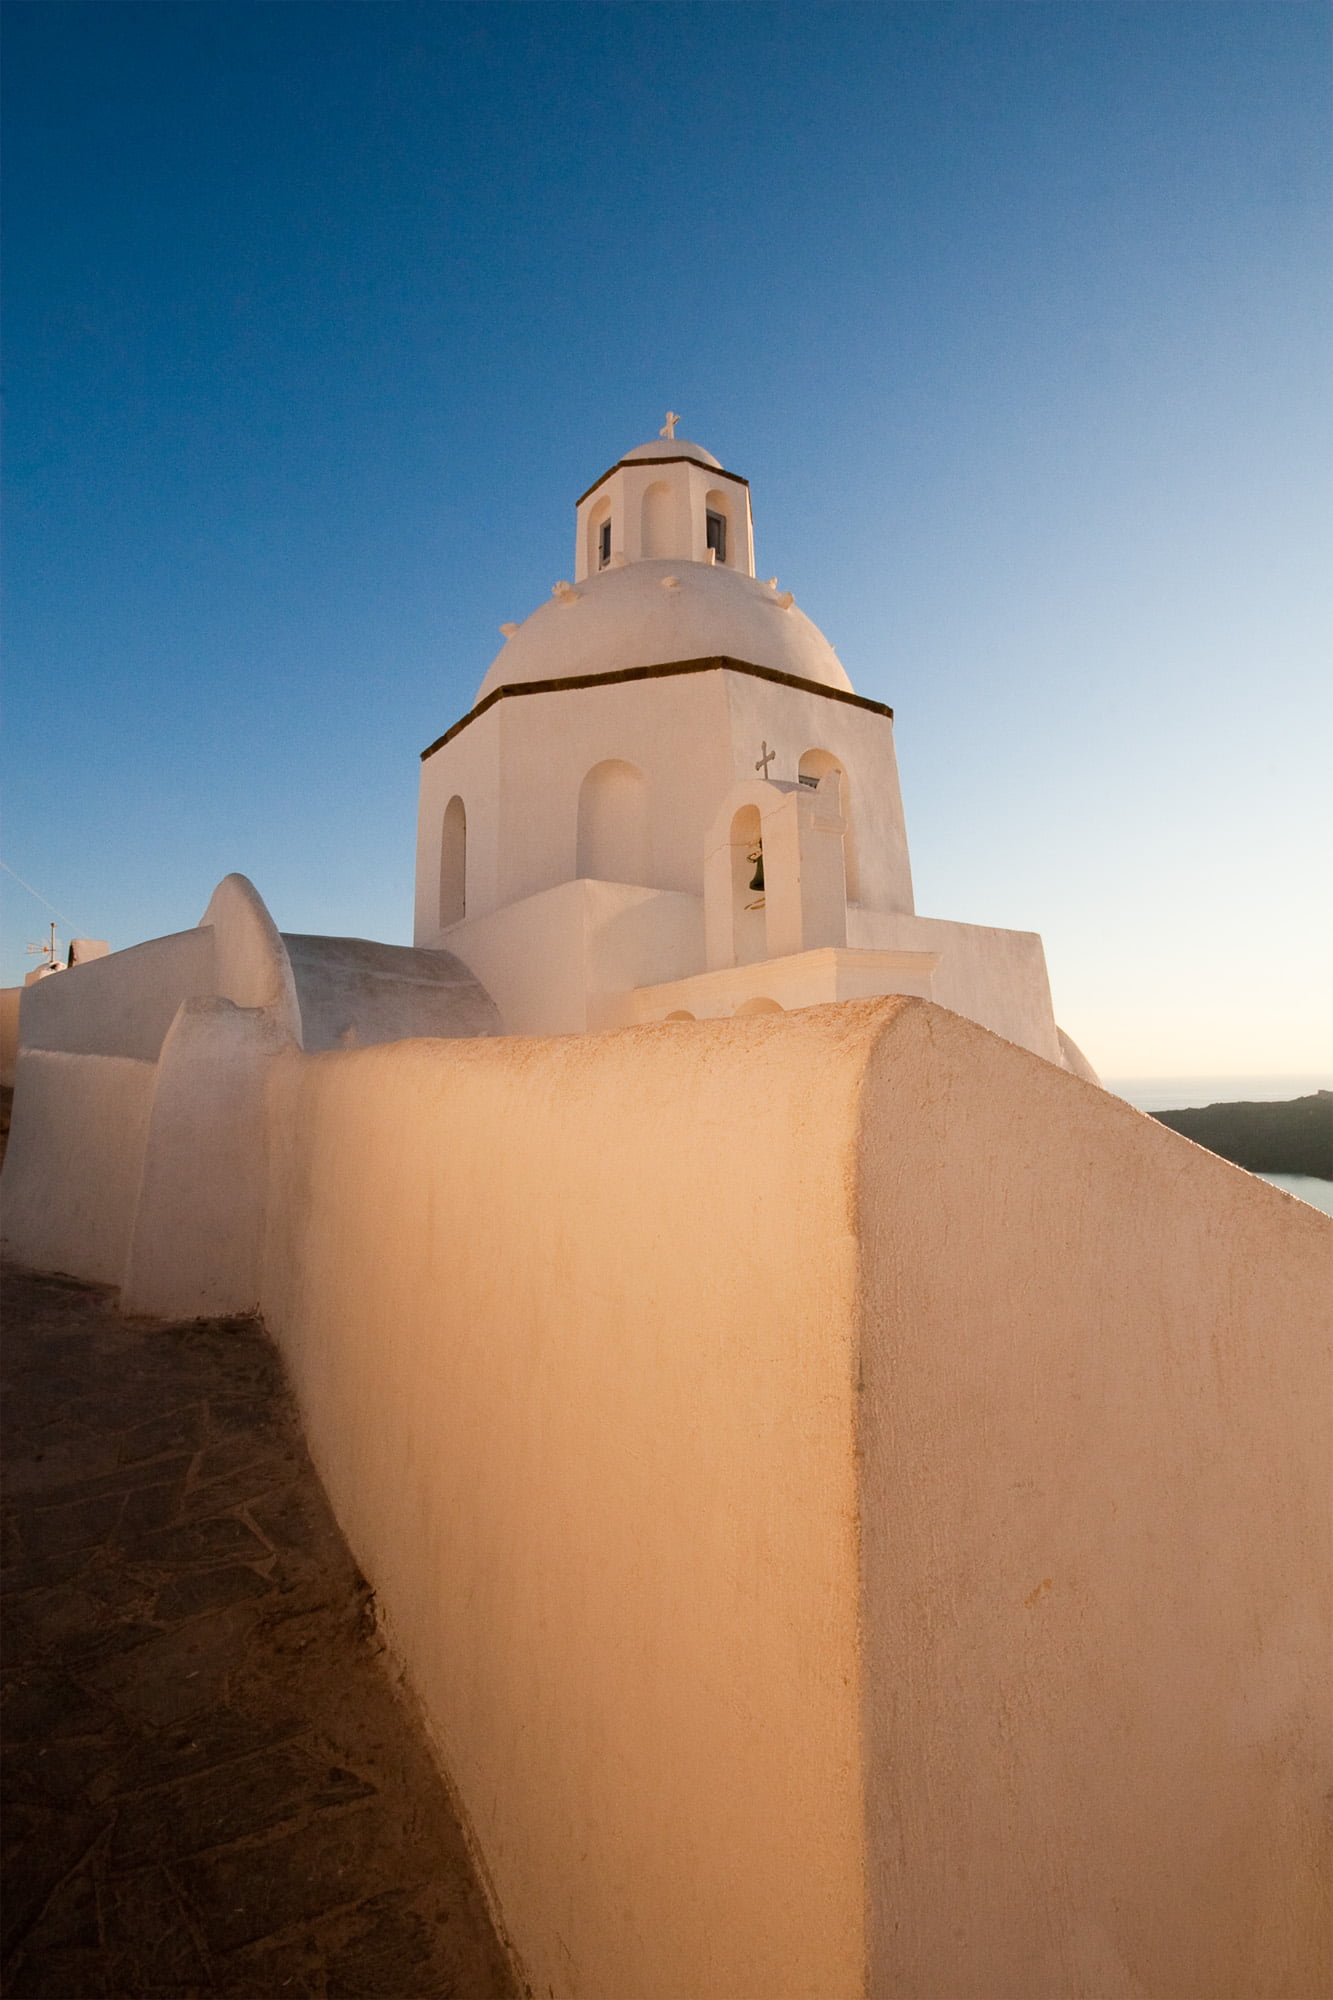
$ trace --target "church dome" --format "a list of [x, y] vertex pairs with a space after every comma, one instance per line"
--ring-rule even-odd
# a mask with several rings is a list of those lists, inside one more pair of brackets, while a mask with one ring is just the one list
[[713, 468], [721, 469], [721, 462], [704, 448], [686, 439], [675, 437], [667, 439], [660, 436], [625, 453], [618, 463], [684, 457]]
[[480, 701], [502, 685], [581, 676], [723, 655], [847, 692], [852, 685], [829, 641], [786, 595], [752, 576], [721, 565], [667, 558], [637, 560], [593, 574], [539, 606], [514, 632], [491, 665], [477, 694]]

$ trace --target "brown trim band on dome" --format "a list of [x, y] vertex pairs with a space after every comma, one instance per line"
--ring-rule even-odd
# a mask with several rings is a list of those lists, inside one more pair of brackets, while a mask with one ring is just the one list
[[661, 465], [677, 463], [689, 463], [699, 466], [701, 470], [712, 473], [740, 484], [748, 489], [749, 485], [748, 479], [717, 466], [710, 466], [688, 454], [676, 454], [642, 459], [623, 459], [612, 466], [575, 501], [576, 509], [618, 470], [628, 466], [645, 465]]
[[693, 660], [607, 671], [596, 674], [503, 684], [477, 703], [473, 709], [419, 754], [423, 762], [503, 698], [603, 686], [722, 670], [737, 672], [845, 703], [893, 720], [893, 709], [884, 703], [775, 669], [721, 655]]

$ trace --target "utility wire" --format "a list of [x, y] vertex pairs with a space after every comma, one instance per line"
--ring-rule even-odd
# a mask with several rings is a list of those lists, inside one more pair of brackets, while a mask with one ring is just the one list
[[64, 924], [73, 932], [77, 932], [78, 926], [22, 878], [6, 863], [0, 858], [0, 867], [56, 916]]

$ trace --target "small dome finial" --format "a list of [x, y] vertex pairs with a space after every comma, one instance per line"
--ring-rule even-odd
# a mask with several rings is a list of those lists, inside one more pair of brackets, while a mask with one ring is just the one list
[[659, 432], [659, 436], [669, 439], [674, 439], [676, 425], [680, 420], [679, 414], [668, 409], [664, 425]]

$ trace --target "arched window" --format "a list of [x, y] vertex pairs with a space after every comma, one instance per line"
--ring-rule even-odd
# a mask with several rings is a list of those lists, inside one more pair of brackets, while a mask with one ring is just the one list
[[767, 922], [765, 912], [761, 818], [757, 806], [747, 805], [736, 811], [731, 824], [732, 908], [734, 963], [742, 964], [755, 962], [767, 957]]
[[588, 516], [586, 561], [588, 574], [594, 575], [609, 565], [611, 556], [612, 521], [610, 500], [606, 499], [596, 505]]
[[577, 841], [577, 873], [579, 877], [651, 886], [646, 782], [639, 768], [623, 760], [605, 760], [586, 774], [579, 793]]
[[466, 912], [466, 814], [464, 803], [460, 796], [454, 795], [447, 804], [442, 825], [439, 900], [439, 924], [443, 929], [463, 919]]
[[841, 810], [846, 829], [843, 842], [846, 889], [848, 902], [858, 902], [860, 897], [857, 849], [847, 773], [840, 759], [824, 749], [809, 749], [800, 757], [797, 776], [803, 784], [816, 785], [831, 772], [837, 772], [840, 778]]
[[664, 558], [673, 555], [673, 497], [669, 485], [661, 480], [650, 484], [643, 495], [641, 523], [641, 550], [643, 558]]
[[727, 495], [715, 489], [707, 492], [705, 499], [706, 519], [706, 549], [711, 550], [718, 565], [734, 562], [730, 518], [731, 504]]

